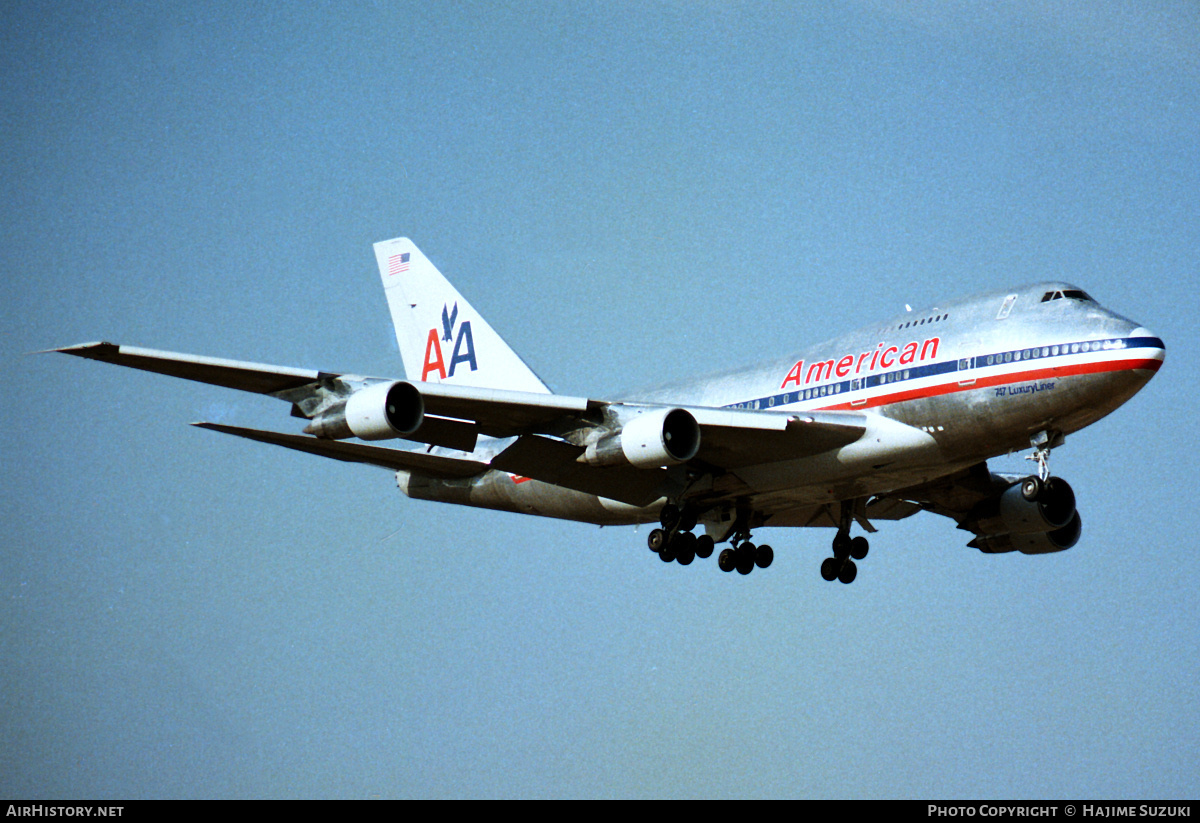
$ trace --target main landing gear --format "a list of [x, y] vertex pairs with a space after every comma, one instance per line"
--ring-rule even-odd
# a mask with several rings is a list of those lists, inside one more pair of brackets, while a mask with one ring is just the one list
[[714, 543], [712, 537], [706, 534], [697, 537], [692, 531], [697, 523], [696, 513], [689, 509], [680, 509], [672, 504], [667, 504], [660, 513], [660, 521], [662, 528], [653, 529], [648, 538], [648, 545], [651, 551], [655, 551], [663, 562], [677, 561], [682, 565], [690, 565], [695, 558], [707, 559], [713, 553]]
[[854, 561], [863, 559], [868, 555], [869, 544], [866, 538], [861, 536], [850, 538], [849, 533], [853, 512], [852, 503], [846, 502], [841, 505], [839, 528], [832, 545], [833, 556], [825, 559], [821, 566], [821, 576], [827, 581], [840, 580], [844, 585], [853, 582], [857, 575], [857, 566]]
[[867, 539], [861, 536], [850, 538], [847, 532], [839, 530], [833, 541], [833, 556], [825, 559], [821, 566], [821, 576], [827, 581], [839, 580], [846, 585], [853, 582], [857, 575], [857, 567], [854, 561], [864, 559], [868, 553], [869, 547]]
[[[714, 552], [714, 539], [708, 534], [697, 536], [692, 533], [698, 521], [696, 510], [668, 503], [660, 512], [661, 527], [651, 531], [648, 538], [648, 547], [665, 563], [677, 561], [682, 565], [690, 565], [696, 557], [707, 558]], [[856, 560], [863, 560], [868, 554], [869, 546], [867, 539], [861, 536], [851, 538], [849, 532], [854, 516], [854, 500], [841, 504], [838, 532], [833, 541], [832, 556], [825, 559], [821, 567], [821, 575], [827, 581], [839, 580], [846, 585], [853, 582], [857, 575]], [[774, 552], [771, 546], [753, 544], [745, 516], [738, 518], [730, 540], [731, 546], [721, 551], [718, 557], [718, 567], [726, 574], [735, 570], [744, 576], [757, 568], [767, 569], [773, 562]]]
[[774, 555], [773, 549], [768, 545], [755, 546], [750, 540], [751, 536], [749, 530], [743, 527], [737, 527], [731, 540], [731, 548], [724, 549], [718, 557], [718, 567], [724, 572], [728, 573], [736, 569], [741, 575], [747, 575], [756, 567], [765, 569], [772, 563]]
[[[677, 561], [682, 565], [690, 565], [696, 557], [706, 559], [714, 552], [715, 541], [707, 534], [696, 536], [692, 532], [697, 523], [696, 513], [688, 508], [681, 509], [672, 504], [667, 504], [660, 513], [661, 528], [652, 530], [647, 540], [650, 550], [656, 552], [663, 562]], [[718, 566], [722, 571], [730, 572], [735, 569], [742, 575], [748, 574], [756, 567], [765, 569], [772, 563], [774, 554], [773, 549], [769, 545], [756, 546], [749, 541], [750, 532], [740, 527], [731, 540], [732, 547], [722, 551], [718, 559]]]

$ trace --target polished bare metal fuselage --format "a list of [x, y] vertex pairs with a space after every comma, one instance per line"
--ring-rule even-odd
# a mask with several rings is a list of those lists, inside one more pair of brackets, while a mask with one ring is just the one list
[[[911, 312], [818, 344], [796, 356], [691, 382], [635, 393], [632, 401], [693, 407], [743, 408], [796, 415], [817, 410], [861, 412], [880, 424], [893, 420], [911, 431], [901, 448], [857, 460], [830, 454], [796, 460], [773, 461], [708, 478], [691, 478], [686, 492], [716, 499], [752, 499], [766, 526], [811, 524], [813, 508], [834, 501], [869, 497], [928, 482], [1000, 454], [1030, 448], [1030, 437], [1040, 432], [1067, 435], [1089, 425], [1123, 404], [1149, 380], [1163, 359], [1162, 342], [1141, 326], [1086, 299], [1042, 298], [1057, 293], [1080, 293], [1070, 284], [1050, 282], [953, 301], [923, 312]], [[662, 503], [636, 507], [492, 470], [467, 480], [434, 480], [399, 472], [400, 487], [413, 497], [607, 524], [653, 522]]]

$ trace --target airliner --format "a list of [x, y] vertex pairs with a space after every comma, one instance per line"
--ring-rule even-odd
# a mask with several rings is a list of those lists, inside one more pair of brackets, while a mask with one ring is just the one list
[[[663, 562], [688, 565], [724, 544], [716, 565], [743, 575], [772, 565], [774, 549], [752, 540], [752, 533], [774, 527], [828, 527], [836, 534], [819, 570], [824, 580], [851, 583], [870, 546], [866, 537], [879, 524], [927, 511], [948, 517], [974, 536], [967, 545], [984, 553], [1046, 554], [1072, 548], [1083, 528], [1071, 485], [1050, 473], [1049, 456], [1067, 437], [1115, 410], [1141, 389], [1164, 363], [1165, 343], [1145, 327], [1104, 308], [1080, 288], [1064, 282], [1043, 282], [942, 303], [936, 308], [905, 313], [761, 365], [608, 399], [554, 394], [408, 238], [376, 242], [374, 251], [407, 379], [369, 377], [190, 355], [100, 342], [50, 350], [265, 395], [290, 403], [292, 416], [308, 421], [302, 433], [275, 432], [204, 421], [194, 426], [335, 459], [394, 470], [399, 490], [413, 498], [606, 525], [654, 524], [646, 543]], [[986, 460], [1028, 449], [1029, 475], [992, 472]], [[395, 440], [408, 447], [374, 445]]]

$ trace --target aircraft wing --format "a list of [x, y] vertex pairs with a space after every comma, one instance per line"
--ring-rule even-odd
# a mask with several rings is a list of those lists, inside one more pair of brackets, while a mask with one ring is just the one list
[[597, 467], [578, 462], [578, 458], [585, 449], [563, 441], [537, 435], [524, 435], [491, 460], [492, 468], [574, 490], [603, 497], [636, 506], [646, 506], [663, 495], [663, 486], [669, 481], [668, 472], [665, 468], [644, 469], [631, 466], [613, 466]]
[[871, 517], [879, 517], [881, 513], [905, 504], [917, 506], [921, 509], [945, 516], [961, 523], [971, 511], [984, 501], [993, 497], [1012, 480], [1003, 475], [996, 475], [990, 472], [984, 461], [930, 482], [896, 490], [873, 500], [867, 507]]
[[476, 424], [482, 434], [495, 437], [508, 437], [533, 432], [540, 432], [562, 421], [601, 411], [608, 404], [602, 401], [570, 396], [410, 381], [420, 391], [426, 413], [440, 417], [470, 421]]
[[[328, 386], [342, 379], [348, 386], [334, 388], [333, 394], [346, 395], [356, 387], [369, 383], [388, 382], [382, 379], [224, 359], [120, 345], [107, 342], [95, 342], [47, 350], [229, 388], [277, 396], [304, 408], [306, 399], [318, 400], [329, 392]], [[419, 387], [426, 411], [430, 416], [472, 421], [481, 433], [497, 437], [507, 437], [545, 426], [564, 416], [599, 409], [604, 403], [577, 397], [414, 382]]]
[[277, 397], [293, 404], [293, 415], [313, 419], [369, 385], [406, 382], [419, 393], [426, 425], [399, 439], [442, 445], [461, 450], [473, 448], [475, 432], [497, 438], [518, 438], [491, 458], [459, 459], [384, 448], [322, 437], [307, 437], [204, 423], [202, 427], [337, 459], [402, 469], [437, 477], [470, 477], [489, 467], [579, 491], [640, 505], [656, 500], [667, 487], [669, 471], [658, 463], [596, 465], [586, 459], [584, 443], [622, 432], [622, 428], [639, 415], [660, 416], [678, 409], [691, 418], [699, 434], [699, 449], [684, 462], [705, 472], [733, 472], [832, 452], [863, 451], [869, 454], [915, 445], [914, 429], [861, 412], [839, 411], [789, 412], [612, 402], [591, 398], [417, 381], [397, 381], [207, 357], [99, 342], [50, 350], [171, 376]]
[[[412, 382], [421, 395], [427, 414], [475, 423], [481, 433], [495, 437], [555, 435], [580, 424], [612, 426], [627, 413], [658, 409], [682, 409], [695, 420], [701, 432], [701, 444], [695, 460], [724, 469], [805, 457], [852, 443], [862, 437], [867, 427], [867, 416], [858, 412], [778, 412], [650, 404], [629, 404], [578, 397]], [[540, 455], [544, 452], [531, 446], [520, 451]], [[505, 468], [538, 479], [536, 474]], [[510, 448], [508, 454], [511, 461], [517, 452]]]
[[85, 358], [236, 389], [266, 394], [293, 389], [316, 381], [323, 377], [338, 376], [310, 370], [282, 367], [119, 345], [107, 342], [96, 342], [48, 350]]
[[487, 470], [487, 465], [479, 461], [441, 456], [340, 441], [204, 422], [192, 424], [202, 428], [343, 461], [370, 464], [393, 470], [408, 470], [432, 477], [451, 479], [470, 477]]
[[731, 469], [811, 456], [855, 442], [864, 435], [867, 417], [858, 412], [799, 412], [783, 413], [762, 411], [683, 407], [695, 418], [701, 429], [701, 443], [697, 459], [707, 464], [725, 469]]

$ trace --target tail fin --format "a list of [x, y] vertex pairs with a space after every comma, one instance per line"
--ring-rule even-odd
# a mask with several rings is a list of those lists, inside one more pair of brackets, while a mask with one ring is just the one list
[[374, 249], [406, 374], [409, 379], [459, 385], [551, 394], [548, 388], [408, 238], [376, 242]]

